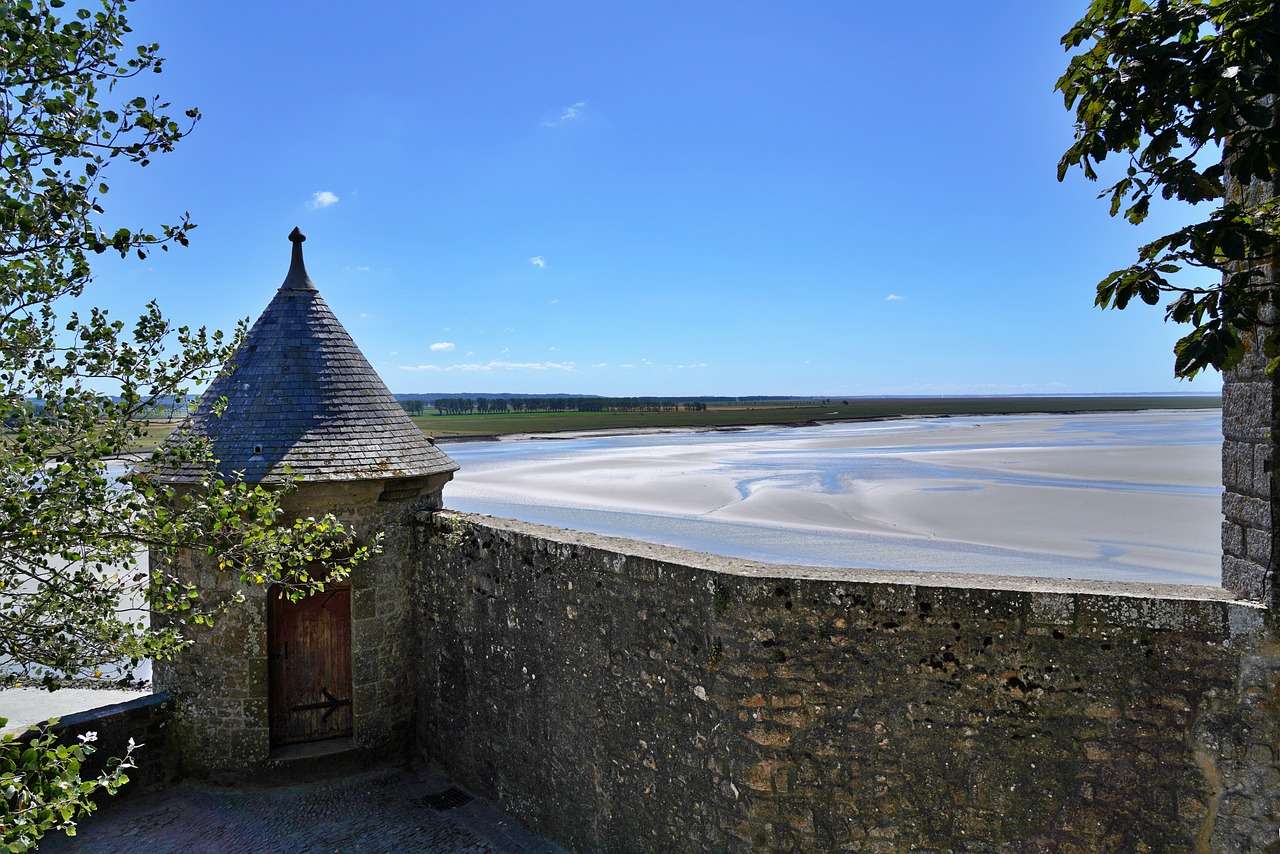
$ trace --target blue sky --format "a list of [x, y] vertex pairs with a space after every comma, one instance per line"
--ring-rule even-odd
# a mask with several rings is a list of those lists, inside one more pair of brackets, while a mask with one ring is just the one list
[[103, 262], [97, 302], [131, 314], [153, 295], [177, 321], [225, 327], [261, 311], [287, 270], [289, 229], [304, 229], [309, 270], [320, 290], [393, 390], [658, 394], [809, 394], [1217, 391], [1217, 374], [1190, 384], [1173, 380], [1171, 347], [1179, 331], [1146, 306], [1104, 314], [1091, 306], [1095, 281], [1129, 259], [1139, 241], [1184, 221], [1188, 211], [1162, 207], [1142, 230], [1112, 219], [1084, 180], [1055, 181], [1056, 158], [1070, 142], [1070, 117], [1052, 87], [1066, 60], [1057, 41], [1085, 0], [828, 4], [700, 3], [378, 4], [376, 14], [345, 3], [150, 3], [137, 5], [131, 19], [138, 36], [162, 43], [166, 72], [142, 82], [182, 106], [198, 105], [205, 117], [189, 140], [138, 175], [115, 174], [107, 207], [112, 220], [152, 225], [187, 209], [199, 225], [190, 248], [140, 263]]

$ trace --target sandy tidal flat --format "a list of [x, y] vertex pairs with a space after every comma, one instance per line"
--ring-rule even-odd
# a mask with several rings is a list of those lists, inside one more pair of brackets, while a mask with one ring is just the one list
[[1216, 411], [1151, 411], [1138, 413], [909, 419], [803, 428], [759, 428], [733, 432], [672, 433], [545, 440], [533, 438], [447, 447], [463, 468], [444, 492], [449, 507], [759, 559], [794, 563], [1218, 584], [1220, 554], [1220, 414]]

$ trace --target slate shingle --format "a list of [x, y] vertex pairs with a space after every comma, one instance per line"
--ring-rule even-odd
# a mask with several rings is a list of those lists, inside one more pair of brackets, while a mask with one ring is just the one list
[[[282, 479], [286, 470], [305, 481], [340, 481], [424, 476], [457, 470], [460, 466], [430, 442], [400, 406], [315, 288], [304, 267], [301, 244], [305, 237], [295, 228], [289, 239], [293, 242], [291, 266], [284, 282], [237, 350], [230, 369], [210, 384], [195, 411], [169, 441], [196, 434], [210, 438], [221, 472], [243, 471], [247, 481], [258, 482]], [[188, 480], [198, 472], [186, 470], [157, 473], [166, 480]], [[213, 412], [215, 402], [225, 395], [228, 404], [221, 418]]]

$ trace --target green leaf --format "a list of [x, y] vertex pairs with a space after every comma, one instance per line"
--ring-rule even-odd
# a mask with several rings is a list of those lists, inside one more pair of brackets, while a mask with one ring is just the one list
[[[1274, 0], [1188, 0], [1158, 3], [1094, 0], [1060, 41], [1073, 54], [1055, 85], [1075, 119], [1074, 137], [1058, 163], [1059, 181], [1074, 166], [1090, 181], [1098, 178], [1094, 166], [1118, 154], [1124, 175], [1101, 194], [1114, 217], [1129, 199], [1124, 217], [1135, 226], [1148, 221], [1152, 196], [1201, 206], [1189, 209], [1190, 224], [1141, 245], [1134, 266], [1107, 277], [1096, 289], [1095, 305], [1124, 310], [1136, 296], [1148, 305], [1158, 305], [1165, 290], [1180, 295], [1166, 309], [1166, 319], [1192, 326], [1175, 347], [1174, 371], [1185, 378], [1209, 368], [1223, 369], [1238, 363], [1259, 322], [1258, 276], [1248, 269], [1280, 253], [1280, 218], [1275, 200], [1248, 188], [1251, 180], [1272, 181], [1280, 166], [1280, 124], [1275, 121], [1273, 105], [1280, 94], [1274, 67]], [[1226, 164], [1214, 159], [1214, 149], [1229, 141]], [[1242, 190], [1228, 198], [1225, 177], [1228, 173]]]

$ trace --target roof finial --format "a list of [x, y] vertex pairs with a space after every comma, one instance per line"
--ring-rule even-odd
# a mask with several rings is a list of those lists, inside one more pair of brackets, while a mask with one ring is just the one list
[[305, 268], [302, 251], [302, 243], [307, 239], [297, 226], [293, 228], [288, 237], [292, 244], [291, 264], [285, 280], [281, 287], [283, 289], [306, 290], [316, 290], [310, 279]]

